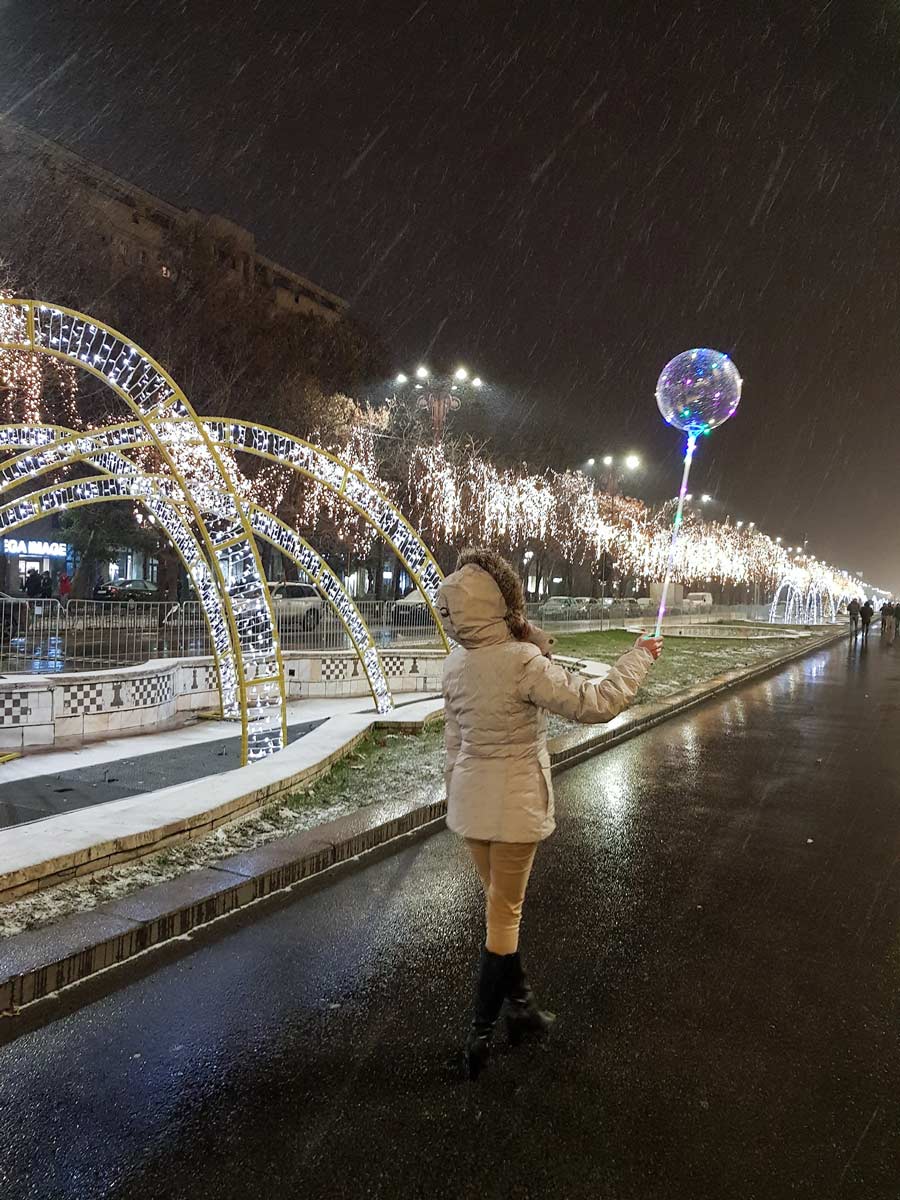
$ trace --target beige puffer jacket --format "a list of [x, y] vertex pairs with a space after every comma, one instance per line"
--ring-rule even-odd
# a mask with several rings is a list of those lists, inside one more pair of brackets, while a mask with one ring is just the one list
[[459, 643], [446, 660], [443, 679], [446, 731], [447, 826], [464, 837], [505, 842], [526, 842], [544, 840], [556, 828], [544, 709], [587, 724], [609, 721], [630, 704], [653, 660], [650, 652], [636, 647], [621, 657], [604, 680], [596, 683], [572, 677], [542, 654], [537, 645], [513, 639], [505, 622], [506, 604], [493, 578], [481, 568], [470, 564], [448, 577], [438, 592], [437, 607], [448, 634]]

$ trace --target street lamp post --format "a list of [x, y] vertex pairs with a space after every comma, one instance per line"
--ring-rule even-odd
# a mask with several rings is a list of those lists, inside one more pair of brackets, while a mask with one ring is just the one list
[[[600, 461], [602, 469], [598, 471], [597, 482], [602, 491], [614, 496], [619, 494], [622, 482], [627, 474], [631, 474], [640, 469], [642, 463], [638, 454], [630, 453], [617, 460], [611, 455], [604, 455]], [[589, 471], [595, 469], [596, 459], [592, 457], [588, 459], [586, 465]]]
[[[485, 386], [479, 376], [470, 377], [468, 370], [461, 366], [450, 376], [435, 374], [425, 365], [419, 365], [414, 373], [416, 382], [411, 385], [417, 395], [417, 407], [428, 412], [430, 417], [434, 443], [438, 444], [442, 440], [448, 416], [460, 408], [463, 396], [470, 387], [478, 391]], [[395, 387], [403, 387], [410, 383], [408, 376], [401, 372], [394, 380]]]

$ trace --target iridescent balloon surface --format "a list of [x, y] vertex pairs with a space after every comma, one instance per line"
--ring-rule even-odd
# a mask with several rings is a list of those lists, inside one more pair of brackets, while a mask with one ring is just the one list
[[737, 409], [741, 397], [742, 381], [736, 366], [726, 354], [708, 348], [698, 348], [681, 353], [666, 365], [659, 377], [656, 392], [657, 404], [665, 420], [670, 424], [695, 437], [705, 434], [731, 417]]

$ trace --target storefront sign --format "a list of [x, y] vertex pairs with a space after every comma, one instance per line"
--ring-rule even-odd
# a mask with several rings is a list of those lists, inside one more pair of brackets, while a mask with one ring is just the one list
[[56, 541], [28, 540], [30, 541], [12, 538], [5, 538], [3, 544], [4, 553], [11, 555], [25, 555], [35, 557], [54, 557], [65, 558], [68, 550], [68, 544]]

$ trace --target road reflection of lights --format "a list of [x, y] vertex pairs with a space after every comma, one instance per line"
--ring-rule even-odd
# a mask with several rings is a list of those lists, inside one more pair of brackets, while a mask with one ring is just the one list
[[689, 766], [695, 765], [699, 762], [700, 748], [695, 727], [692, 721], [688, 721], [684, 725], [681, 731], [681, 741], [684, 751], [685, 757]]
[[746, 706], [741, 698], [733, 697], [729, 704], [723, 709], [723, 724], [727, 733], [742, 732], [747, 724]]
[[622, 761], [611, 764], [604, 774], [604, 814], [616, 827], [623, 823], [628, 812], [631, 795], [625, 777], [623, 756]]
[[632, 795], [629, 787], [627, 771], [628, 759], [623, 755], [615, 755], [609, 757], [604, 765], [601, 781], [600, 791], [602, 799], [602, 811], [604, 822], [616, 828], [622, 826], [629, 812]]

